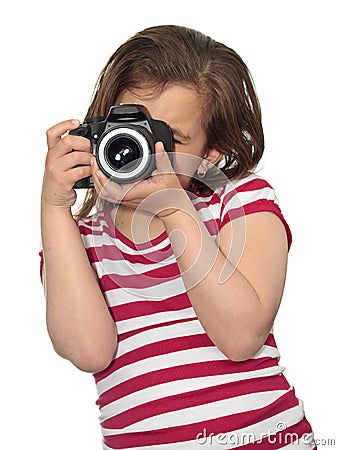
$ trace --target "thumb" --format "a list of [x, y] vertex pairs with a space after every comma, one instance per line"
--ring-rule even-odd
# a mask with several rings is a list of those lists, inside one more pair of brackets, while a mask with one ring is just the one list
[[169, 155], [166, 151], [162, 142], [161, 143], [160, 141], [155, 144], [155, 148], [156, 164], [158, 172], [163, 173], [170, 173], [174, 172]]

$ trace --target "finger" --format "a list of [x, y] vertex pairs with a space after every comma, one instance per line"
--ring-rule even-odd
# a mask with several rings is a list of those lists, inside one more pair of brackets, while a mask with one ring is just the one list
[[94, 173], [100, 170], [95, 157], [94, 156], [92, 162], [94, 163], [92, 164], [93, 174], [94, 176]]
[[156, 164], [158, 172], [159, 173], [173, 173], [173, 168], [167, 152], [165, 151], [164, 146], [162, 142], [158, 142], [155, 144]]
[[104, 174], [100, 171], [96, 161], [93, 157], [91, 171], [94, 186], [99, 197], [105, 200], [108, 200], [108, 195], [106, 187], [109, 180]]
[[90, 141], [86, 138], [78, 136], [68, 135], [59, 141], [59, 142], [51, 151], [55, 157], [66, 155], [74, 150], [89, 153], [91, 152], [91, 145]]
[[97, 163], [97, 159], [93, 157], [92, 172], [93, 179], [95, 178], [102, 189], [106, 189], [107, 190], [108, 188], [115, 189], [120, 189], [120, 185], [111, 180], [101, 171]]
[[91, 164], [91, 159], [94, 157], [89, 153], [81, 151], [74, 151], [69, 153], [62, 158], [62, 170], [68, 170], [75, 167], [79, 165], [85, 165], [90, 166]]
[[107, 201], [115, 203], [120, 202], [120, 196], [118, 192], [120, 190], [116, 188], [119, 186], [117, 184], [109, 180], [105, 182], [107, 178], [102, 172], [97, 171], [92, 176], [93, 182], [97, 193], [100, 198]]
[[95, 190], [99, 197], [102, 198], [101, 196], [102, 188], [102, 184], [101, 186], [100, 182], [97, 177], [92, 174], [92, 178]]
[[82, 166], [77, 166], [68, 170], [63, 170], [59, 166], [59, 170], [54, 177], [54, 181], [56, 181], [60, 185], [67, 187], [73, 188], [75, 183], [80, 180], [87, 177], [91, 176], [91, 166], [87, 165], [80, 165]]
[[80, 125], [80, 121], [76, 119], [72, 119], [74, 120], [67, 120], [59, 123], [48, 129], [46, 132], [48, 148], [53, 148], [60, 140], [63, 134], [65, 134], [67, 131], [72, 130], [76, 128]]
[[88, 166], [82, 165], [84, 166], [79, 166], [72, 169], [67, 172], [67, 176], [69, 177], [70, 185], [72, 186], [78, 181], [84, 178], [91, 176], [91, 167], [87, 165]]
[[121, 185], [111, 180], [100, 171], [96, 163], [94, 163], [92, 169], [92, 175], [95, 187], [96, 187], [99, 197], [112, 202], [120, 202], [125, 200], [125, 196], [135, 184], [123, 184]]
[[[119, 202], [123, 201], [127, 201], [134, 198], [141, 193], [143, 194], [143, 189], [142, 189], [141, 185], [147, 185], [146, 180], [139, 180], [135, 182], [131, 183], [127, 183], [121, 184], [115, 182], [106, 176], [100, 169], [95, 158], [93, 157], [92, 175], [95, 187], [100, 197], [110, 201]], [[143, 198], [142, 194], [139, 198]]]
[[100, 190], [104, 189], [103, 188], [109, 180], [109, 179], [100, 169], [98, 165], [95, 157], [93, 157], [92, 162], [92, 174], [93, 180], [95, 180], [99, 188], [100, 186]]

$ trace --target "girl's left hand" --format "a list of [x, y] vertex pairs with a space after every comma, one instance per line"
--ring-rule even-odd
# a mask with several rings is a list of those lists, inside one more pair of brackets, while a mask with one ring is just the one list
[[93, 163], [92, 168], [92, 175], [95, 188], [100, 198], [109, 202], [122, 204], [129, 207], [154, 214], [160, 217], [164, 217], [177, 210], [176, 203], [178, 199], [178, 194], [185, 192], [164, 148], [162, 142], [155, 143], [156, 165], [156, 169], [149, 178], [132, 183], [126, 184], [119, 184], [112, 181], [101, 172], [94, 157], [92, 159]]

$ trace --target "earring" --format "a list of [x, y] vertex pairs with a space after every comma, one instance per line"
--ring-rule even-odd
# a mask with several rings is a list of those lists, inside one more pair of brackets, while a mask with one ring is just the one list
[[201, 164], [197, 170], [197, 174], [200, 179], [203, 179], [206, 175], [208, 171], [209, 167], [208, 166], [209, 162], [205, 159], [201, 162]]
[[205, 168], [201, 170], [198, 169], [197, 172], [197, 174], [200, 179], [203, 179], [206, 175], [207, 171]]

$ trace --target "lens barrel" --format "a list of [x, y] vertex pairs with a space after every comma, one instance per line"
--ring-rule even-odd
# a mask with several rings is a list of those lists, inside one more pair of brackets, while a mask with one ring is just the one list
[[96, 156], [99, 166], [104, 173], [112, 180], [118, 183], [131, 183], [137, 181], [150, 175], [155, 168], [154, 155], [154, 144], [152, 135], [143, 127], [129, 125], [123, 126], [111, 127], [103, 134], [98, 142]]
[[105, 158], [109, 165], [116, 171], [130, 171], [136, 168], [137, 165], [142, 153], [142, 149], [138, 141], [134, 138], [130, 136], [126, 135], [119, 135], [121, 136], [116, 136], [109, 140], [106, 145], [104, 150], [105, 154]]

